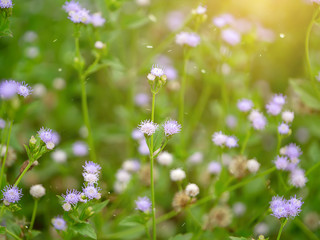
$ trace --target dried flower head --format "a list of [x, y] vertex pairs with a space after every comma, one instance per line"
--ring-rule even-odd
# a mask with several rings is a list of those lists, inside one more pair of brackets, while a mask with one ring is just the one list
[[176, 211], [181, 211], [181, 209], [185, 208], [190, 202], [191, 200], [189, 196], [183, 191], [180, 191], [175, 194], [172, 202], [172, 206], [175, 210]]
[[234, 158], [229, 165], [229, 172], [237, 178], [241, 178], [245, 176], [247, 172], [247, 159], [245, 157], [241, 156], [238, 156]]

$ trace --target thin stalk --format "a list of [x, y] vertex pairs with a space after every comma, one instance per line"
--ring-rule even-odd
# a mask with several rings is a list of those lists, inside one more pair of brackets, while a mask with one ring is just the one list
[[[1, 171], [0, 176], [0, 189], [2, 186], [2, 181], [4, 173], [5, 165], [6, 160], [9, 146], [11, 133], [12, 129], [13, 121], [11, 120], [9, 128], [8, 136], [7, 140], [6, 149], [5, 155], [2, 161]], [[1, 150], [2, 152], [2, 147]]]
[[33, 163], [30, 159], [29, 162], [27, 166], [19, 176], [19, 177], [16, 181], [14, 185], [16, 187], [20, 182], [22, 178], [32, 165], [32, 163]]
[[[151, 180], [150, 178], [151, 184], [151, 192], [152, 210], [152, 222], [153, 236], [153, 240], [156, 240], [156, 226], [155, 207], [155, 197], [154, 182], [154, 178], [153, 165], [154, 161], [153, 150], [153, 135], [151, 135], [150, 152], [150, 174]], [[153, 91], [152, 96], [152, 106], [151, 121], [154, 122], [155, 103], [155, 95], [156, 95]]]
[[311, 83], [317, 94], [317, 96], [320, 100], [320, 93], [316, 83], [316, 80], [314, 76], [312, 76], [312, 72], [310, 59], [309, 50], [309, 45], [311, 32], [316, 19], [320, 9], [319, 6], [314, 12], [312, 18], [312, 19], [308, 26], [305, 41], [305, 52], [307, 65], [308, 75], [310, 79]]
[[243, 155], [248, 142], [251, 135], [252, 129], [251, 131], [251, 126], [249, 126], [249, 128], [247, 132], [246, 137], [244, 140], [243, 145], [242, 145], [240, 154]]
[[35, 199], [33, 211], [31, 220], [30, 224], [29, 231], [32, 231], [36, 215], [38, 204], [38, 199]]
[[147, 223], [143, 226], [145, 226], [146, 236], [147, 234], [148, 239], [153, 239], [151, 237]]
[[281, 234], [284, 227], [288, 220], [288, 218], [286, 218], [281, 224], [281, 225], [277, 238], [277, 240], [280, 240]]
[[13, 237], [13, 238], [18, 240], [22, 240], [22, 238], [21, 238], [10, 231], [6, 228], [6, 232]]

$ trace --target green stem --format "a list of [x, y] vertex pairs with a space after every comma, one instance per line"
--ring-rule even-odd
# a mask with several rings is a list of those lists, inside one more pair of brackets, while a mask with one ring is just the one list
[[32, 231], [36, 215], [37, 208], [38, 204], [38, 199], [35, 199], [33, 211], [31, 220], [30, 224], [29, 231]]
[[320, 9], [319, 6], [314, 12], [312, 18], [312, 19], [308, 26], [305, 41], [305, 51], [307, 66], [308, 73], [311, 83], [317, 94], [317, 96], [320, 100], [320, 93], [316, 83], [316, 80], [314, 76], [312, 76], [312, 72], [310, 59], [309, 50], [309, 45], [311, 32], [316, 19]]
[[6, 232], [14, 238], [18, 240], [22, 240], [23, 239], [19, 237], [10, 231], [6, 228]]
[[240, 154], [243, 155], [248, 142], [251, 135], [251, 131], [252, 133], [251, 128], [249, 125], [249, 128], [247, 132], [246, 137], [244, 140], [241, 150]]
[[16, 181], [14, 185], [16, 187], [20, 182], [22, 178], [32, 165], [33, 161], [29, 160], [29, 162], [27, 166], [20, 175], [18, 179]]
[[[9, 146], [11, 133], [12, 130], [13, 120], [11, 120], [9, 128], [8, 136], [7, 140], [6, 149], [5, 155], [2, 161], [1, 171], [0, 176], [0, 188], [2, 188], [2, 182], [4, 173], [5, 165], [6, 160]], [[1, 148], [1, 153], [2, 151], [2, 146]]]
[[[150, 170], [151, 192], [152, 210], [152, 222], [153, 236], [153, 240], [156, 240], [156, 225], [155, 208], [155, 197], [154, 182], [154, 178], [153, 165], [154, 161], [153, 150], [153, 135], [151, 135], [150, 152]], [[155, 103], [155, 98], [156, 94], [154, 93], [152, 93], [152, 106], [151, 121], [154, 122]]]
[[288, 218], [286, 218], [281, 224], [281, 225], [277, 238], [277, 240], [280, 240], [281, 234], [284, 227], [288, 220]]
[[151, 240], [152, 238], [151, 237], [147, 223], [144, 225], [145, 227], [146, 234], [148, 238], [149, 239]]
[[280, 151], [281, 145], [282, 137], [278, 131], [277, 136], [277, 140], [278, 138], [277, 145], [276, 154], [278, 155]]

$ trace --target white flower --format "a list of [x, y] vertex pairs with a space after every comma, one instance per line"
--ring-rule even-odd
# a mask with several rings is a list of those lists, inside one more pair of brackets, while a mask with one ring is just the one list
[[165, 151], [161, 153], [158, 156], [157, 160], [159, 163], [160, 164], [166, 166], [167, 166], [171, 165], [173, 161], [173, 157], [172, 154], [169, 153]]
[[69, 203], [64, 203], [62, 206], [62, 209], [63, 207], [64, 211], [68, 211], [67, 212], [71, 210], [71, 204]]
[[233, 210], [235, 215], [237, 216], [241, 216], [245, 213], [246, 209], [246, 205], [244, 203], [240, 202], [236, 202], [233, 206]]
[[247, 169], [250, 171], [248, 172], [255, 173], [259, 170], [260, 166], [260, 164], [257, 160], [253, 159], [249, 160], [247, 162]]
[[56, 145], [52, 142], [48, 142], [47, 144], [46, 142], [46, 146], [48, 150], [52, 150], [55, 146]]
[[62, 163], [66, 162], [67, 159], [67, 155], [65, 151], [61, 150], [54, 150], [56, 151], [52, 152], [51, 156], [54, 161], [58, 163]]
[[171, 170], [170, 175], [171, 180], [174, 181], [182, 181], [186, 176], [185, 172], [182, 169], [178, 168], [177, 169]]
[[105, 44], [104, 43], [100, 41], [96, 41], [95, 44], [95, 48], [100, 49], [104, 48], [105, 46]]
[[282, 113], [282, 117], [283, 121], [288, 122], [286, 123], [291, 123], [293, 121], [294, 117], [294, 112], [289, 111], [285, 111]]
[[190, 183], [192, 184], [188, 184], [185, 191], [188, 196], [193, 197], [197, 196], [199, 193], [199, 188], [196, 184]]
[[126, 183], [130, 181], [131, 177], [131, 175], [126, 171], [122, 169], [120, 169], [116, 174], [116, 179], [120, 182]]
[[220, 131], [221, 132], [218, 132], [214, 133], [212, 137], [212, 141], [213, 141], [215, 145], [220, 146], [224, 145], [226, 143], [228, 136], [227, 136]]
[[85, 173], [83, 173], [84, 181], [90, 183], [88, 184], [92, 184], [97, 183], [97, 182], [99, 179], [97, 174]]
[[38, 185], [33, 185], [30, 189], [30, 194], [35, 198], [40, 198], [44, 196], [46, 192], [45, 188], [40, 184], [36, 184]]
[[154, 81], [156, 76], [150, 73], [147, 75], [147, 79], [151, 81]]
[[150, 136], [155, 133], [155, 132], [158, 127], [158, 125], [149, 120], [146, 120], [140, 123], [142, 124], [139, 125], [139, 129], [142, 133], [147, 135]]

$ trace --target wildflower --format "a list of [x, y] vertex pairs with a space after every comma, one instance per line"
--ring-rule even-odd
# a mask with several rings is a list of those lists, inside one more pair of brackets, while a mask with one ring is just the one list
[[95, 48], [99, 49], [103, 49], [106, 45], [101, 41], [96, 41], [94, 45], [95, 47]]
[[174, 67], [170, 66], [167, 66], [165, 70], [165, 75], [167, 76], [168, 80], [173, 80], [177, 79], [177, 71]]
[[232, 209], [233, 207], [233, 211], [236, 216], [242, 216], [246, 211], [246, 205], [244, 203], [240, 202], [236, 202], [233, 206]]
[[151, 211], [152, 204], [149, 198], [147, 197], [138, 197], [138, 200], [135, 201], [136, 205], [136, 210], [139, 210], [145, 213], [147, 213]]
[[67, 155], [65, 151], [61, 150], [54, 150], [56, 151], [52, 152], [51, 156], [54, 161], [58, 163], [62, 163], [66, 162], [67, 159]]
[[62, 194], [62, 196], [65, 200], [65, 202], [70, 204], [75, 205], [79, 202], [79, 192], [77, 190], [73, 189], [74, 190], [67, 190], [66, 195]]
[[254, 129], [259, 130], [263, 130], [265, 127], [267, 123], [267, 121], [264, 115], [258, 111], [256, 110], [252, 110], [249, 116], [249, 120], [250, 120]]
[[183, 25], [185, 20], [185, 16], [182, 11], [172, 11], [168, 13], [166, 17], [166, 24], [168, 28], [172, 31], [175, 31], [180, 29]]
[[170, 175], [171, 180], [174, 181], [182, 181], [186, 176], [185, 172], [180, 168], [176, 168], [178, 169], [171, 170]]
[[221, 32], [221, 36], [224, 41], [233, 46], [234, 46], [240, 43], [241, 41], [241, 35], [236, 31], [230, 28], [228, 29], [226, 29]]
[[149, 136], [153, 135], [158, 127], [158, 125], [154, 123], [150, 120], [146, 120], [142, 122], [141, 123], [139, 126], [139, 130], [144, 134]]
[[12, 0], [0, 0], [0, 8], [12, 8], [13, 7]]
[[274, 162], [276, 166], [277, 169], [280, 170], [286, 170], [289, 164], [289, 162], [287, 158], [288, 157], [282, 156], [284, 157], [278, 156], [277, 156], [275, 161]]
[[98, 187], [93, 186], [95, 185], [89, 185], [87, 186], [82, 189], [84, 194], [88, 199], [93, 200], [91, 199], [96, 199], [100, 198], [101, 196], [99, 197], [99, 191], [102, 190]]
[[253, 105], [252, 101], [248, 99], [242, 99], [238, 101], [237, 105], [238, 109], [242, 112], [247, 112], [251, 110], [253, 106]]
[[279, 114], [280, 113], [282, 109], [282, 105], [277, 104], [273, 102], [271, 102], [266, 105], [267, 112], [271, 115], [275, 116]]
[[147, 79], [151, 81], [154, 81], [156, 77], [156, 76], [150, 73], [147, 75]]
[[232, 221], [232, 213], [231, 209], [227, 206], [217, 206], [214, 208], [210, 210], [207, 221], [205, 225], [205, 229], [211, 229], [218, 226], [219, 227], [226, 227], [230, 225]]
[[149, 155], [150, 153], [148, 146], [145, 139], [142, 140], [138, 143], [140, 144], [138, 150], [141, 155]]
[[77, 23], [81, 23], [88, 24], [90, 22], [90, 18], [89, 11], [86, 9], [83, 8], [77, 11], [73, 11], [69, 12], [69, 17], [68, 17], [72, 22]]
[[234, 17], [230, 14], [222, 14], [212, 19], [213, 24], [218, 27], [221, 28], [228, 24], [230, 24], [234, 21]]
[[256, 235], [260, 235], [260, 234], [264, 235], [268, 234], [269, 230], [269, 228], [268, 224], [264, 223], [266, 222], [260, 222], [262, 223], [258, 223], [254, 228], [254, 232]]
[[116, 179], [120, 182], [129, 182], [131, 178], [131, 175], [126, 171], [122, 169], [121, 169], [117, 171], [116, 175]]
[[228, 137], [220, 131], [219, 132], [215, 132], [212, 136], [212, 140], [215, 145], [219, 146], [223, 146], [226, 142]]
[[83, 175], [85, 183], [86, 182], [90, 184], [93, 184], [98, 182], [99, 178], [98, 174], [96, 174], [84, 172]]
[[285, 123], [282, 123], [278, 126], [278, 130], [279, 134], [284, 135], [288, 134], [290, 130], [289, 126]]
[[293, 121], [294, 117], [294, 112], [288, 111], [284, 111], [282, 114], [282, 120], [287, 123], [291, 123]]
[[189, 163], [193, 164], [197, 164], [202, 162], [203, 160], [203, 154], [200, 152], [196, 152], [194, 153], [190, 156], [189, 157], [187, 160]]
[[246, 175], [247, 165], [247, 160], [243, 157], [240, 156], [236, 157], [230, 162], [229, 167], [229, 172], [237, 178], [241, 178], [245, 176]]
[[194, 33], [184, 32], [182, 32], [176, 35], [176, 43], [179, 45], [187, 45], [191, 47], [196, 47], [200, 42], [200, 36], [198, 34]]
[[196, 197], [199, 193], [199, 191], [200, 191], [198, 186], [196, 184], [192, 183], [191, 183], [187, 185], [185, 191], [188, 196], [192, 197]]
[[290, 144], [286, 146], [286, 154], [290, 159], [299, 158], [299, 157], [302, 153], [300, 147], [299, 147], [295, 144], [294, 143], [290, 143]]
[[62, 206], [63, 210], [67, 212], [71, 210], [72, 208], [71, 204], [69, 203], [64, 203]]
[[296, 198], [296, 196], [292, 197], [287, 201], [287, 210], [290, 216], [292, 217], [296, 217], [301, 212], [301, 208], [303, 203], [301, 200], [301, 198]]
[[289, 183], [290, 181], [290, 184], [296, 187], [300, 188], [304, 187], [307, 181], [307, 179], [303, 170], [301, 169], [293, 169], [295, 170], [291, 171], [290, 178]]
[[141, 133], [139, 129], [134, 129], [131, 134], [132, 138], [136, 140], [140, 140], [143, 139], [144, 141], [144, 137], [143, 133]]
[[52, 141], [52, 131], [51, 129], [42, 127], [38, 132], [38, 134], [40, 138], [44, 143], [48, 143]]
[[178, 133], [181, 131], [181, 126], [177, 121], [171, 120], [166, 121], [163, 125], [164, 131], [165, 131], [165, 135], [168, 137]]
[[228, 136], [226, 140], [225, 145], [230, 148], [233, 148], [238, 146], [238, 142], [237, 144], [238, 139], [236, 137], [232, 136]]
[[158, 155], [157, 160], [161, 165], [168, 166], [172, 164], [173, 160], [173, 155], [165, 151], [163, 152], [162, 152]]
[[78, 4], [80, 3], [73, 0], [69, 1], [71, 2], [65, 2], [65, 5], [64, 3], [63, 8], [67, 13], [80, 11], [82, 8], [80, 4]]
[[5, 80], [0, 83], [0, 97], [4, 99], [10, 99], [16, 95], [17, 91], [17, 82], [16, 82], [13, 80]]
[[172, 207], [177, 211], [179, 211], [187, 206], [190, 202], [190, 198], [184, 191], [180, 191], [175, 194], [172, 203]]
[[128, 159], [130, 160], [126, 160], [122, 165], [123, 169], [128, 172], [136, 172], [140, 170], [140, 162], [138, 160], [134, 159]]
[[62, 218], [62, 217], [58, 216], [54, 218], [51, 221], [55, 229], [64, 231], [65, 229], [66, 231], [67, 225], [66, 221]]
[[0, 118], [0, 129], [4, 129], [6, 125], [6, 121], [5, 120]]
[[56, 145], [60, 143], [60, 136], [57, 132], [53, 131], [52, 132], [52, 143], [54, 143]]
[[24, 82], [20, 83], [17, 83], [17, 93], [22, 96], [25, 97], [29, 96], [32, 92], [32, 88], [27, 84]]
[[8, 185], [2, 190], [3, 196], [2, 200], [8, 203], [8, 206], [11, 203], [15, 203], [19, 201], [21, 198], [23, 194], [22, 195], [22, 190], [15, 186]]
[[91, 161], [88, 162], [86, 161], [84, 166], [83, 167], [84, 171], [91, 174], [99, 174], [101, 169], [100, 165]]
[[220, 163], [215, 161], [211, 161], [208, 166], [208, 171], [210, 174], [214, 174], [216, 175], [220, 174], [220, 173], [222, 169], [221, 165]]
[[48, 150], [52, 150], [55, 146], [56, 145], [52, 142], [48, 142], [47, 141], [46, 146]]
[[228, 115], [226, 118], [226, 124], [228, 128], [233, 129], [237, 126], [237, 118], [233, 115]]
[[35, 198], [40, 198], [44, 196], [46, 192], [46, 189], [40, 184], [36, 184], [38, 185], [33, 185], [30, 189], [30, 194]]
[[75, 156], [86, 156], [88, 153], [88, 147], [86, 143], [82, 141], [78, 141], [76, 142], [72, 145], [72, 149]]
[[281, 94], [275, 94], [272, 99], [272, 102], [281, 106], [285, 104], [286, 100], [286, 96], [284, 96]]
[[252, 173], [256, 173], [259, 169], [260, 167], [260, 163], [255, 159], [250, 159], [252, 160], [248, 160], [247, 163], [247, 167], [248, 171]]
[[157, 65], [153, 65], [150, 73], [154, 76], [161, 77], [163, 74], [164, 76], [164, 71], [163, 67]]
[[91, 15], [90, 18], [89, 22], [95, 27], [99, 27], [103, 26], [106, 20], [101, 16], [101, 13], [95, 13]]
[[206, 13], [207, 9], [207, 7], [205, 6], [199, 5], [194, 11], [193, 10], [194, 14], [202, 15]]
[[270, 201], [270, 207], [272, 211], [272, 215], [278, 218], [278, 219], [283, 218], [293, 217], [293, 218], [298, 215], [301, 211], [301, 207], [303, 203], [301, 200], [302, 199], [298, 199], [295, 197], [291, 197], [291, 199], [289, 200], [284, 199], [283, 197], [275, 196], [272, 199], [271, 203]]
[[136, 4], [140, 6], [148, 6], [150, 4], [150, 0], [136, 0]]
[[144, 106], [148, 105], [148, 104], [150, 100], [150, 98], [148, 94], [142, 93], [140, 93], [136, 95], [134, 101], [135, 99], [135, 104], [138, 106]]

